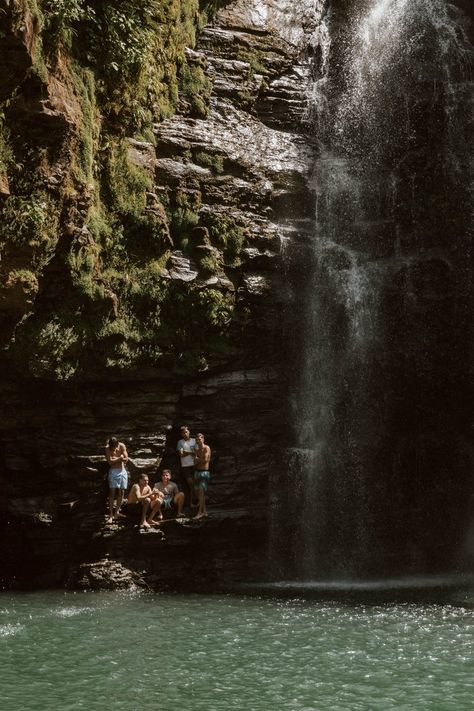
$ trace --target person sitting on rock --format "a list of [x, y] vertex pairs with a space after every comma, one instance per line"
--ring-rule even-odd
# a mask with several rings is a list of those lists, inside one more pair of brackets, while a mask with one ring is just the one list
[[199, 508], [195, 519], [199, 519], [207, 516], [206, 503], [205, 497], [208, 487], [210, 475], [209, 466], [211, 455], [211, 450], [209, 446], [205, 444], [203, 433], [197, 433], [196, 438], [195, 461], [194, 484], [195, 491], [198, 498]]
[[[125, 444], [119, 441], [117, 437], [111, 436], [108, 441], [105, 450], [105, 456], [110, 467], [108, 475], [109, 495], [109, 516], [106, 523], [112, 523], [114, 519], [125, 516], [119, 512], [120, 510], [128, 483], [128, 474], [124, 464], [128, 461], [128, 454]], [[114, 514], [114, 501], [116, 498], [116, 508]]]
[[[153, 492], [149, 484], [149, 477], [145, 474], [141, 474], [138, 482], [132, 486], [128, 496], [128, 504], [133, 506], [136, 505], [141, 505], [141, 514], [140, 527], [144, 528], [148, 528], [155, 523], [153, 518], [156, 513], [160, 511], [161, 506], [164, 496], [161, 492]], [[150, 512], [147, 520], [147, 514], [149, 510]]]
[[[155, 483], [154, 490], [157, 494], [162, 494], [163, 498], [160, 508], [163, 507], [167, 510], [171, 510], [175, 506], [177, 509], [176, 518], [183, 518], [184, 516], [183, 509], [185, 497], [184, 493], [179, 491], [178, 487], [175, 483], [171, 481], [171, 474], [170, 470], [163, 470], [161, 476], [161, 482]], [[154, 519], [154, 515], [149, 516], [149, 522], [152, 523]], [[158, 518], [163, 520], [163, 516], [160, 510]]]

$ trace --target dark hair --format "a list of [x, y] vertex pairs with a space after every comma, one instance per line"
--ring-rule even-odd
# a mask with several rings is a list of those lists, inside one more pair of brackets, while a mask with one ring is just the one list
[[118, 446], [119, 442], [118, 438], [114, 436], [113, 436], [108, 439], [108, 443], [107, 444], [110, 449], [114, 449]]
[[188, 425], [184, 425], [180, 426], [180, 431], [185, 430], [183, 429], [187, 429], [189, 432], [189, 428], [190, 429]]

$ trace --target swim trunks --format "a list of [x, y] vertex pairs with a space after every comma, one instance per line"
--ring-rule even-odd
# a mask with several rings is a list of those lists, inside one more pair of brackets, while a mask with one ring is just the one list
[[195, 491], [196, 490], [202, 489], [206, 492], [208, 489], [210, 474], [209, 470], [196, 470], [194, 473], [194, 480], [193, 482]]
[[128, 476], [127, 472], [125, 468], [111, 468], [108, 474], [108, 478], [109, 488], [114, 489], [126, 489], [128, 482]]

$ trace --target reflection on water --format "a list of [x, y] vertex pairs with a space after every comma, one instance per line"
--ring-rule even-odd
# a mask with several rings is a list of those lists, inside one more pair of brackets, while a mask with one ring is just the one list
[[180, 711], [268, 711], [274, 707], [286, 711], [353, 711], [358, 709], [460, 711], [472, 708], [472, 636], [474, 629], [473, 592], [458, 592], [450, 604], [352, 604], [331, 600], [280, 599], [238, 596], [192, 596], [109, 593], [98, 594], [73, 593], [3, 594], [0, 598], [0, 654], [2, 665], [0, 688], [3, 711], [59, 709], [63, 711], [91, 710], [138, 711], [147, 710]]

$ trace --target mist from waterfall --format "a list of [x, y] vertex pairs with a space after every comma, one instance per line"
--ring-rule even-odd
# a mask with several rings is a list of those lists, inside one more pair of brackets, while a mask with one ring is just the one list
[[[447, 565], [460, 534], [465, 509], [452, 513], [462, 501], [461, 487], [468, 481], [469, 457], [458, 425], [470, 338], [466, 325], [472, 301], [470, 253], [473, 201], [473, 48], [469, 41], [467, 19], [455, 6], [442, 0], [376, 0], [333, 4], [316, 39], [320, 43], [313, 95], [313, 117], [320, 152], [315, 167], [316, 225], [311, 270], [302, 311], [302, 346], [296, 359], [299, 375], [293, 391], [294, 446], [287, 450], [286, 481], [275, 485], [272, 539], [280, 541], [277, 574], [307, 580], [328, 576], [366, 576], [386, 571], [417, 572]], [[438, 526], [446, 527], [444, 544], [434, 539], [433, 518], [439, 514]]]

